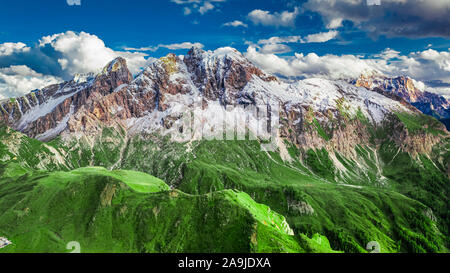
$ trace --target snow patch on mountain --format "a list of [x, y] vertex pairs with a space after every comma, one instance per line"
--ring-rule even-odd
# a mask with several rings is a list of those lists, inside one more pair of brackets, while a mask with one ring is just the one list
[[35, 138], [41, 141], [44, 141], [52, 139], [59, 135], [64, 129], [66, 129], [68, 122], [70, 118], [74, 113], [74, 106], [72, 105], [71, 104], [70, 111], [62, 120], [58, 122], [57, 126], [51, 129], [46, 131], [45, 133], [37, 135]]
[[50, 113], [61, 103], [66, 99], [72, 96], [76, 93], [80, 91], [80, 90], [76, 89], [74, 93], [71, 93], [57, 97], [52, 97], [45, 102], [34, 107], [22, 115], [22, 116], [18, 123], [18, 127], [17, 127], [19, 131], [26, 129], [29, 124], [35, 121], [39, 118], [44, 116]]

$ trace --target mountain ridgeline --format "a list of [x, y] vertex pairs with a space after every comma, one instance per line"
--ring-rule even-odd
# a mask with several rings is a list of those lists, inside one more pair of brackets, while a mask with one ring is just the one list
[[393, 97], [395, 99], [403, 99], [410, 103], [423, 113], [435, 117], [441, 121], [449, 128], [447, 125], [450, 118], [450, 102], [444, 97], [434, 93], [419, 89], [416, 82], [412, 78], [401, 76], [392, 78], [376, 74], [373, 75], [365, 76], [363, 75], [358, 79], [352, 82], [357, 86], [362, 86], [374, 91], [386, 94]]
[[[86, 252], [371, 252], [365, 246], [375, 240], [383, 252], [448, 252], [450, 245], [448, 201], [449, 191], [449, 132], [436, 118], [445, 118], [448, 112], [448, 101], [441, 97], [424, 93], [405, 82], [409, 88], [390, 88], [403, 80], [387, 81], [362, 79], [353, 82], [312, 78], [288, 83], [259, 69], [233, 48], [223, 48], [208, 52], [194, 47], [184, 56], [168, 55], [154, 62], [133, 78], [124, 59], [116, 58], [99, 73], [34, 91], [25, 96], [0, 102], [0, 235], [9, 239], [13, 244], [0, 250], [5, 252], [66, 252], [66, 242], [78, 241]], [[211, 119], [221, 121], [225, 128], [234, 128], [234, 121], [243, 115], [238, 109], [256, 107], [257, 111], [247, 117], [245, 139], [201, 139], [174, 140], [167, 132], [191, 130], [183, 126], [183, 113], [201, 111], [203, 118], [196, 129], [211, 130]], [[277, 127], [270, 128], [275, 150], [263, 149], [267, 141], [258, 136], [258, 112], [275, 107], [279, 110], [277, 116], [269, 115], [267, 120], [279, 119]], [[226, 110], [228, 117], [221, 119], [219, 113]]]

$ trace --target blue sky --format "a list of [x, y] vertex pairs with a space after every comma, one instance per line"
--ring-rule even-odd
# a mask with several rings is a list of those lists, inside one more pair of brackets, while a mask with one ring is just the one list
[[[0, 19], [0, 42], [23, 42], [27, 44], [34, 43], [44, 36], [69, 30], [86, 32], [97, 35], [111, 48], [118, 50], [124, 47], [141, 47], [177, 43], [188, 41], [203, 43], [207, 49], [214, 49], [223, 46], [232, 46], [242, 51], [247, 48], [246, 41], [256, 41], [274, 36], [305, 35], [326, 31], [322, 18], [318, 13], [304, 10], [297, 16], [294, 26], [284, 27], [270, 27], [254, 24], [247, 18], [250, 12], [257, 9], [273, 12], [293, 11], [295, 7], [299, 7], [306, 1], [292, 1], [230, 0], [222, 2], [211, 2], [215, 7], [202, 15], [189, 4], [178, 4], [172, 1], [120, 0], [81, 0], [81, 5], [69, 5], [66, 0], [48, 0], [40, 1], [16, 0], [3, 3]], [[353, 27], [351, 23], [346, 23], [337, 39], [328, 43], [314, 44], [296, 44], [293, 48], [304, 53], [315, 52], [320, 55], [328, 53], [343, 54], [375, 53], [389, 47], [403, 53], [425, 49], [431, 43], [436, 50], [447, 50], [450, 45], [450, 40], [442, 38], [403, 38], [369, 37], [368, 33]], [[226, 27], [222, 25], [233, 20], [240, 20], [249, 27]], [[184, 15], [184, 8], [189, 8], [193, 13]], [[167, 52], [158, 52], [152, 55], [163, 55]]]
[[[321, 75], [333, 77], [354, 75], [360, 69], [376, 69], [386, 73], [405, 74], [430, 84], [438, 82], [450, 84], [449, 50], [450, 46], [450, 0], [423, 1], [419, 0], [405, 0], [402, 4], [393, 0], [201, 0], [160, 0], [156, 1], [134, 0], [49, 0], [36, 1], [16, 0], [2, 3], [0, 22], [0, 98], [25, 92], [25, 88], [38, 86], [49, 81], [66, 80], [74, 73], [83, 73], [104, 62], [106, 58], [116, 55], [126, 55], [137, 67], [145, 64], [144, 58], [159, 57], [171, 52], [183, 55], [193, 43], [207, 50], [228, 46], [236, 48], [257, 64], [277, 75], [301, 77]], [[103, 41], [105, 49], [98, 49], [91, 51], [103, 57], [94, 62], [89, 59], [92, 65], [76, 66], [81, 57], [73, 47], [61, 49], [62, 39], [67, 37], [67, 31], [86, 34], [81, 40], [72, 35], [70, 41], [82, 47], [94, 40]], [[331, 75], [335, 67], [330, 67], [329, 62], [342, 63], [353, 61], [357, 70]], [[6, 77], [18, 74], [30, 82], [25, 87], [11, 86]], [[44, 45], [40, 44], [44, 36], [62, 34]], [[432, 74], [411, 65], [415, 62], [425, 66]], [[268, 59], [276, 60], [278, 67], [270, 67]], [[87, 48], [82, 55], [84, 59], [89, 52]]]

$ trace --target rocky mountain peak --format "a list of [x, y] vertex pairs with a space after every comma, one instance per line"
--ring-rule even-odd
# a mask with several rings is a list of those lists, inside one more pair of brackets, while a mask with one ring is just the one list
[[425, 86], [419, 82], [407, 76], [390, 77], [383, 75], [378, 75], [362, 75], [353, 83], [359, 87], [364, 87], [370, 90], [381, 92], [387, 95], [391, 94], [399, 97], [410, 103], [418, 109], [424, 114], [431, 115], [439, 119], [446, 119], [450, 118], [450, 105], [449, 100], [435, 93], [427, 92]]
[[127, 68], [127, 64], [125, 59], [121, 57], [118, 57], [108, 63], [104, 68], [103, 71], [103, 73], [107, 73], [116, 72], [122, 69], [124, 69], [128, 70]]
[[125, 58], [119, 57], [110, 62], [105, 66], [100, 74], [98, 74], [95, 80], [97, 84], [104, 85], [110, 85], [114, 89], [124, 84], [129, 84], [133, 79], [133, 77], [129, 70]]
[[187, 70], [191, 75], [192, 80], [197, 88], [204, 94], [207, 99], [214, 100], [218, 99], [224, 104], [235, 104], [238, 93], [254, 78], [258, 78], [264, 81], [277, 81], [276, 77], [267, 74], [261, 70], [252, 63], [239, 52], [235, 49], [230, 47], [224, 47], [211, 51], [207, 51], [197, 48], [192, 48], [184, 59]]
[[419, 83], [407, 76], [389, 77], [384, 75], [378, 74], [372, 74], [368, 75], [361, 75], [355, 82], [356, 86], [364, 87], [368, 89], [381, 88], [386, 91], [394, 93], [398, 95], [403, 98], [409, 102], [416, 102], [419, 97], [423, 95], [423, 91], [419, 87]]
[[191, 57], [191, 58], [196, 56], [200, 56], [204, 54], [205, 52], [206, 51], [200, 48], [201, 47], [194, 46], [188, 51], [187, 56], [187, 57]]
[[95, 76], [93, 74], [75, 75], [73, 80], [49, 86], [42, 89], [34, 91], [22, 97], [11, 99], [0, 103], [0, 122], [15, 129], [25, 133], [29, 136], [44, 140], [53, 138], [65, 129], [70, 118], [78, 111], [92, 105], [92, 101], [100, 100], [104, 97], [112, 93], [120, 87], [128, 85], [133, 79], [124, 58], [119, 57], [108, 63], [101, 72]]

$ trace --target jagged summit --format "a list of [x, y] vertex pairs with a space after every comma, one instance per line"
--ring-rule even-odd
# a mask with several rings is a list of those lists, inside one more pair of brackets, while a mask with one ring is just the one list
[[202, 47], [195, 46], [194, 46], [188, 51], [187, 56], [199, 56], [201, 55], [206, 51], [201, 48]]
[[127, 71], [128, 71], [126, 59], [125, 59], [121, 57], [117, 57], [106, 65], [103, 69], [101, 74], [108, 74], [122, 70]]
[[11, 99], [0, 104], [0, 122], [5, 124], [30, 136], [45, 140], [51, 139], [56, 136], [66, 128], [69, 120], [76, 112], [85, 107], [88, 102], [108, 95], [113, 92], [117, 87], [129, 84], [133, 78], [127, 67], [125, 58], [117, 58], [106, 65], [102, 72], [94, 77], [89, 75], [83, 76], [75, 76], [73, 80], [49, 86], [37, 91], [32, 92], [22, 97]]
[[96, 81], [100, 81], [109, 80], [112, 88], [114, 89], [121, 85], [130, 83], [133, 79], [133, 77], [127, 66], [126, 60], [122, 57], [118, 57], [106, 65], [100, 74], [97, 75]]

